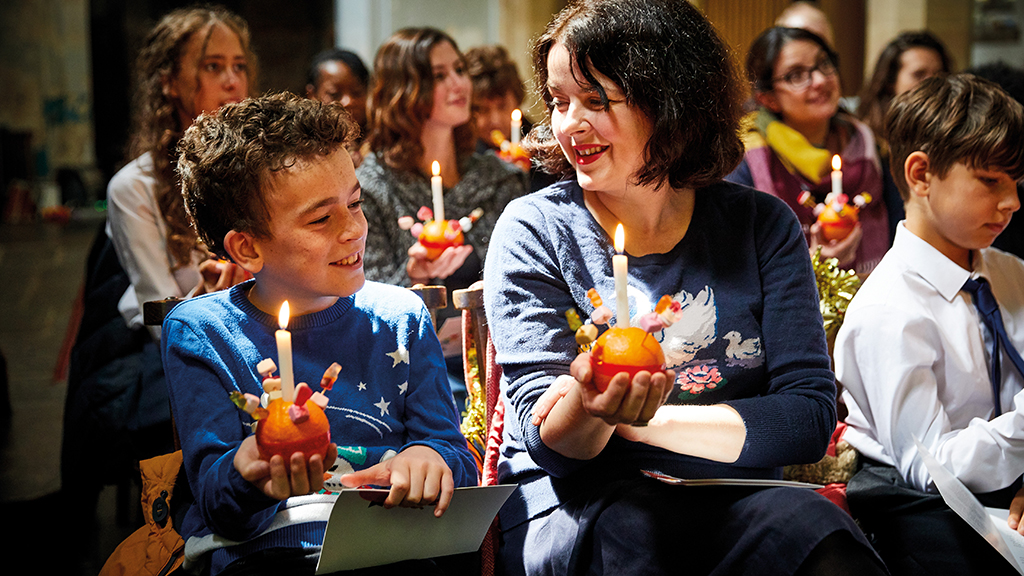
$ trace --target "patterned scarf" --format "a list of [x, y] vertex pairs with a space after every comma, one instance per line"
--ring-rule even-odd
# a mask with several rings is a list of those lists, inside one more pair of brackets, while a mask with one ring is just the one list
[[[756, 189], [769, 193], [785, 201], [797, 214], [809, 239], [809, 229], [816, 219], [813, 209], [800, 204], [798, 198], [805, 189], [820, 203], [831, 190], [831, 153], [827, 150], [815, 147], [799, 132], [785, 124], [769, 111], [763, 108], [746, 116], [743, 137], [746, 148], [746, 160]], [[850, 197], [866, 192], [872, 197], [872, 202], [859, 212], [863, 235], [853, 266], [859, 274], [868, 273], [874, 268], [889, 247], [889, 231], [888, 216], [882, 197], [883, 188], [881, 166], [874, 137], [867, 126], [842, 112], [832, 119], [833, 128], [845, 127], [850, 136], [841, 153], [843, 190]]]

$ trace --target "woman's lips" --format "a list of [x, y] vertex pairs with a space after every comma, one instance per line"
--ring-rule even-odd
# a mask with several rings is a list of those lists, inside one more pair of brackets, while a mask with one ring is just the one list
[[592, 145], [575, 145], [573, 148], [575, 155], [576, 163], [582, 165], [587, 165], [594, 162], [603, 155], [603, 154], [610, 146]]

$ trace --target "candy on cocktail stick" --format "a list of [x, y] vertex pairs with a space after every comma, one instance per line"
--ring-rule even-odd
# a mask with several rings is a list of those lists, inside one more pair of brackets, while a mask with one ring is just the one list
[[613, 314], [610, 308], [604, 305], [601, 297], [595, 288], [591, 288], [587, 291], [587, 295], [595, 309], [591, 315], [591, 319], [594, 324], [608, 324], [610, 321]]
[[322, 408], [325, 408], [328, 402], [328, 399], [325, 393], [331, 390], [342, 368], [340, 364], [334, 362], [328, 367], [323, 376], [320, 383], [321, 390], [312, 394], [310, 400]]

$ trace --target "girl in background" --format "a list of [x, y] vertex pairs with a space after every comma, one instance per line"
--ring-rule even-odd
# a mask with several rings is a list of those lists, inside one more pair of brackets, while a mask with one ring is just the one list
[[856, 115], [872, 129], [877, 138], [881, 137], [886, 113], [893, 98], [911, 89], [923, 80], [938, 74], [947, 74], [951, 72], [951, 60], [943, 44], [934, 36], [926, 31], [912, 31], [901, 33], [884, 48], [879, 57], [870, 79], [865, 85], [862, 91]]
[[[363, 190], [363, 210], [369, 226], [364, 257], [366, 279], [401, 286], [441, 283], [447, 287], [449, 304], [438, 312], [439, 325], [459, 312], [451, 303], [452, 293], [481, 279], [482, 265], [496, 220], [509, 201], [528, 192], [528, 175], [490, 153], [475, 153], [476, 138], [471, 120], [472, 88], [465, 60], [454, 41], [442, 31], [431, 28], [406, 28], [397, 32], [379, 48], [374, 65], [374, 79], [369, 102], [369, 130], [367, 141], [370, 151], [356, 172]], [[480, 208], [483, 214], [465, 234], [465, 245], [447, 248], [438, 258], [428, 261], [426, 249], [407, 231], [398, 226], [399, 217], [416, 217], [421, 207], [432, 207], [431, 177], [433, 161], [439, 162], [446, 219], [459, 219]], [[460, 408], [466, 396], [461, 353], [447, 356], [450, 383]]]
[[[108, 231], [120, 262], [132, 284], [119, 303], [119, 308], [130, 328], [142, 325], [142, 304], [170, 297], [186, 297], [223, 289], [249, 277], [235, 265], [210, 258], [190, 228], [174, 169], [177, 141], [198, 115], [246, 98], [256, 70], [255, 58], [250, 49], [248, 27], [244, 20], [221, 7], [177, 9], [164, 17], [147, 37], [136, 64], [137, 88], [134, 97], [134, 127], [130, 150], [133, 159], [113, 177], [108, 187]], [[159, 337], [159, 327], [153, 327], [154, 336]]]

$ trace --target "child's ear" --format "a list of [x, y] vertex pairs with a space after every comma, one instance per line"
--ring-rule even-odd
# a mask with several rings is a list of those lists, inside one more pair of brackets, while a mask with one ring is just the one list
[[232, 230], [227, 232], [223, 241], [223, 245], [225, 250], [236, 264], [251, 274], [257, 274], [262, 268], [263, 262], [254, 237], [249, 233]]
[[767, 92], [756, 92], [754, 97], [757, 104], [767, 109], [777, 115], [781, 112], [781, 107], [778, 102], [777, 98], [771, 90]]
[[908, 156], [904, 164], [904, 175], [910, 192], [912, 196], [927, 196], [930, 179], [930, 165], [928, 155], [921, 151], [915, 151]]

